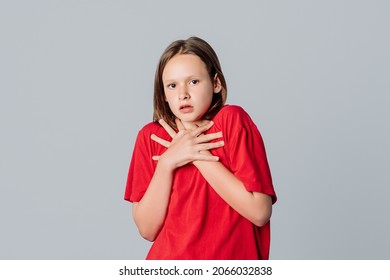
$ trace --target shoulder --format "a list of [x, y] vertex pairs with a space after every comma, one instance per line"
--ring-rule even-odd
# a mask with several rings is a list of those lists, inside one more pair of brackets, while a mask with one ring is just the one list
[[150, 135], [152, 134], [163, 135], [167, 134], [165, 130], [164, 130], [162, 126], [155, 122], [151, 122], [145, 125], [139, 130], [137, 138], [140, 139], [150, 139]]
[[234, 113], [239, 114], [246, 113], [244, 109], [240, 106], [236, 105], [225, 104], [220, 110], [218, 114], [223, 113]]
[[164, 140], [169, 140], [169, 135], [158, 123], [154, 122], [150, 122], [142, 127], [138, 132], [134, 146], [134, 153], [138, 155], [138, 157], [143, 158], [147, 155], [147, 159], [151, 155], [158, 149], [163, 147], [155, 142], [156, 141], [151, 140], [151, 135], [154, 134], [161, 138], [166, 139]]
[[139, 131], [139, 133], [146, 133], [153, 132], [158, 130], [160, 130], [158, 129], [162, 127], [157, 123], [155, 122], [151, 122], [147, 124], [142, 127]]
[[151, 122], [145, 125], [139, 130], [139, 134], [148, 134], [146, 135], [154, 134], [158, 133], [165, 132], [165, 129], [157, 122]]
[[213, 121], [222, 125], [223, 126], [227, 126], [225, 125], [240, 127], [251, 126], [254, 124], [248, 113], [241, 107], [237, 105], [225, 105], [217, 114], [214, 118]]

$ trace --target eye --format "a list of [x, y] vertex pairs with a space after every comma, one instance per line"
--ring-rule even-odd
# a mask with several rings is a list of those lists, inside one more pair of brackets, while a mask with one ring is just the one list
[[199, 83], [199, 80], [191, 80], [190, 83], [191, 85], [195, 85]]
[[168, 84], [166, 87], [170, 89], [174, 89], [176, 86], [176, 84], [171, 83], [172, 84]]

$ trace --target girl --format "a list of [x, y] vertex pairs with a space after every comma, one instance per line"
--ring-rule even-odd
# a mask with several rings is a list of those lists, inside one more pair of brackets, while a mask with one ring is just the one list
[[270, 218], [273, 204], [276, 198], [262, 138], [256, 126], [248, 115], [241, 107], [225, 105], [227, 90], [225, 79], [216, 54], [208, 43], [198, 37], [192, 37], [186, 40], [178, 40], [169, 45], [162, 55], [156, 71], [154, 89], [154, 122], [148, 124], [139, 131], [136, 141], [129, 170], [125, 194], [125, 199], [133, 203], [133, 216], [141, 236], [150, 241], [154, 241], [146, 259], [268, 259], [270, 239]]

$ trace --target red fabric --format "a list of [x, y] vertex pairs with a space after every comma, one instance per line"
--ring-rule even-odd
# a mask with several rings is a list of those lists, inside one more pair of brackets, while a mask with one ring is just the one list
[[[230, 207], [226, 202], [221, 199], [200, 173], [195, 166], [189, 164], [176, 170], [169, 206], [165, 222], [148, 254], [147, 259], [268, 259], [270, 243], [270, 223], [262, 227], [257, 227]], [[248, 191], [260, 192], [271, 195], [274, 204], [276, 198], [262, 138], [257, 128], [245, 111], [239, 106], [225, 105], [213, 119], [214, 125], [207, 133], [222, 131], [225, 146], [211, 151], [219, 157], [221, 162], [233, 172], [244, 184]], [[130, 166], [125, 194], [125, 199], [132, 202], [139, 201], [145, 192], [152, 177], [157, 163], [151, 159], [153, 155], [160, 155], [167, 149], [149, 138], [153, 133], [167, 140], [171, 139], [162, 127], [155, 123], [150, 123], [140, 130], [137, 138]]]

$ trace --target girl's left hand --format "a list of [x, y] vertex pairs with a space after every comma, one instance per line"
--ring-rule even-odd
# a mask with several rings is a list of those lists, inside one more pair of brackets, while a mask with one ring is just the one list
[[[211, 121], [206, 121], [200, 126], [193, 124], [191, 128], [190, 129], [186, 129], [180, 119], [176, 118], [175, 121], [179, 132], [186, 134], [187, 133], [192, 132], [190, 131], [199, 127], [208, 125]], [[176, 137], [177, 135], [176, 131], [171, 127], [163, 120], [161, 119], [159, 122], [166, 131], [172, 138], [172, 139]], [[156, 135], [152, 135], [151, 139], [163, 146], [167, 148], [170, 146], [171, 142], [163, 139], [159, 137]], [[208, 139], [204, 141], [207, 142], [217, 138], [220, 138], [222, 135], [221, 131], [216, 133], [208, 134], [207, 137]], [[202, 154], [207, 155], [212, 155], [209, 150], [204, 150], [199, 152]], [[160, 156], [153, 156], [152, 159], [155, 160], [159, 160]], [[203, 137], [206, 135], [203, 133], [197, 136], [197, 137], [201, 136]]]

